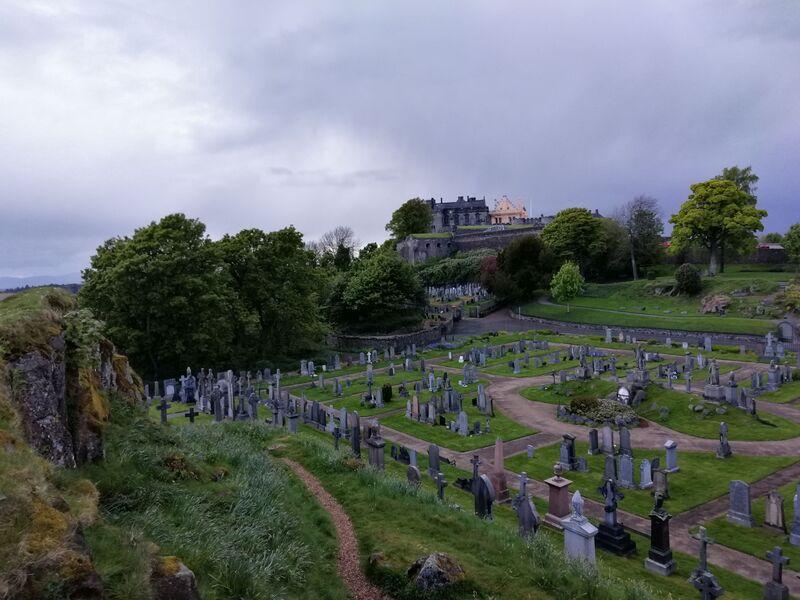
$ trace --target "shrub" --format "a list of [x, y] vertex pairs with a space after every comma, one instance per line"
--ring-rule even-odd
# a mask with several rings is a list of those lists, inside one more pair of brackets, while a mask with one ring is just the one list
[[392, 393], [393, 387], [389, 384], [384, 384], [382, 387], [382, 398], [384, 402], [390, 402], [392, 398]]
[[699, 270], [693, 265], [688, 263], [684, 263], [676, 270], [675, 275], [676, 285], [675, 290], [678, 294], [693, 295], [699, 293], [702, 287], [702, 283]]

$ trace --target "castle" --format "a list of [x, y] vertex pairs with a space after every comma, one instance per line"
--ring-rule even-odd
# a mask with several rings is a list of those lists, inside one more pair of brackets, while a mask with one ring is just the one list
[[404, 259], [412, 264], [430, 259], [449, 256], [455, 252], [484, 248], [503, 249], [515, 238], [540, 232], [554, 217], [550, 216], [530, 217], [521, 200], [514, 202], [504, 196], [494, 202], [494, 208], [490, 210], [485, 197], [480, 199], [473, 196], [459, 196], [456, 201], [428, 200], [433, 216], [431, 232], [426, 234], [413, 235], [398, 243], [397, 250]]

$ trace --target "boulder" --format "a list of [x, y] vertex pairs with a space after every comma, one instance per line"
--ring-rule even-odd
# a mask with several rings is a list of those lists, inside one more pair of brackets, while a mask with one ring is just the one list
[[722, 294], [704, 297], [701, 303], [701, 307], [700, 312], [704, 314], [724, 312], [730, 304], [731, 300], [729, 296]]
[[153, 559], [153, 566], [151, 574], [151, 584], [153, 592], [153, 597], [157, 600], [199, 600], [200, 596], [194, 574], [179, 558], [172, 556], [167, 557], [157, 557]]
[[407, 575], [420, 590], [429, 590], [441, 588], [451, 585], [463, 579], [465, 575], [462, 568], [456, 559], [445, 553], [436, 552], [419, 559], [408, 569]]

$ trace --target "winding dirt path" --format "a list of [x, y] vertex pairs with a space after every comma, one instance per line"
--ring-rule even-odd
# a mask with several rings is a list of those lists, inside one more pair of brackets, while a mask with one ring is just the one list
[[358, 544], [352, 523], [342, 507], [331, 494], [326, 491], [319, 480], [298, 463], [288, 458], [282, 459], [303, 482], [315, 497], [321, 506], [329, 513], [334, 524], [339, 541], [338, 562], [340, 576], [355, 600], [392, 600], [392, 598], [373, 585], [369, 583], [360, 568]]

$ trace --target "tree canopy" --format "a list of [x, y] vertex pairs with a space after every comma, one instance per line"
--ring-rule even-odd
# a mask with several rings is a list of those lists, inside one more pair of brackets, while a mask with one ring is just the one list
[[553, 269], [553, 257], [551, 252], [538, 236], [526, 235], [513, 240], [498, 256], [496, 261], [484, 263], [484, 275], [483, 284], [494, 294], [503, 301], [527, 300], [533, 297], [538, 290], [547, 289]]
[[398, 329], [418, 326], [422, 320], [426, 303], [425, 292], [413, 268], [392, 251], [382, 251], [378, 250], [355, 262], [350, 270], [336, 278], [328, 302], [328, 315], [339, 329], [352, 332], [388, 332]]
[[796, 264], [800, 264], [800, 223], [796, 223], [791, 226], [783, 239], [783, 245], [791, 261]]
[[127, 352], [136, 367], [154, 377], [180, 372], [189, 364], [195, 365], [212, 362], [224, 356], [233, 334], [229, 317], [232, 300], [229, 277], [217, 247], [205, 234], [205, 226], [199, 221], [180, 214], [172, 214], [135, 231], [131, 237], [112, 238], [98, 248], [88, 268], [83, 271], [84, 284], [79, 295], [82, 304], [105, 322], [109, 337]]
[[426, 233], [430, 232], [433, 218], [432, 211], [428, 202], [419, 198], [415, 198], [407, 201], [393, 212], [391, 219], [386, 226], [386, 230], [390, 232], [395, 240], [401, 240], [412, 234]]
[[744, 251], [755, 246], [755, 232], [763, 230], [762, 219], [768, 215], [766, 211], [757, 209], [752, 196], [740, 189], [733, 181], [715, 179], [690, 186], [692, 192], [677, 214], [672, 215], [670, 221], [673, 225], [671, 252], [678, 252], [694, 242], [709, 250], [709, 274], [714, 275], [719, 271], [721, 252], [726, 245], [739, 251]]
[[592, 257], [601, 253], [601, 221], [587, 209], [583, 208], [569, 208], [559, 212], [555, 217], [544, 229], [541, 235], [542, 239], [558, 259], [572, 261], [584, 270], [591, 261]]
[[756, 174], [752, 172], [752, 167], [748, 166], [743, 168], [736, 166], [731, 167], [725, 167], [722, 172], [714, 179], [731, 181], [736, 185], [738, 189], [751, 196], [752, 196], [754, 205], [756, 199], [757, 183], [760, 179]]

